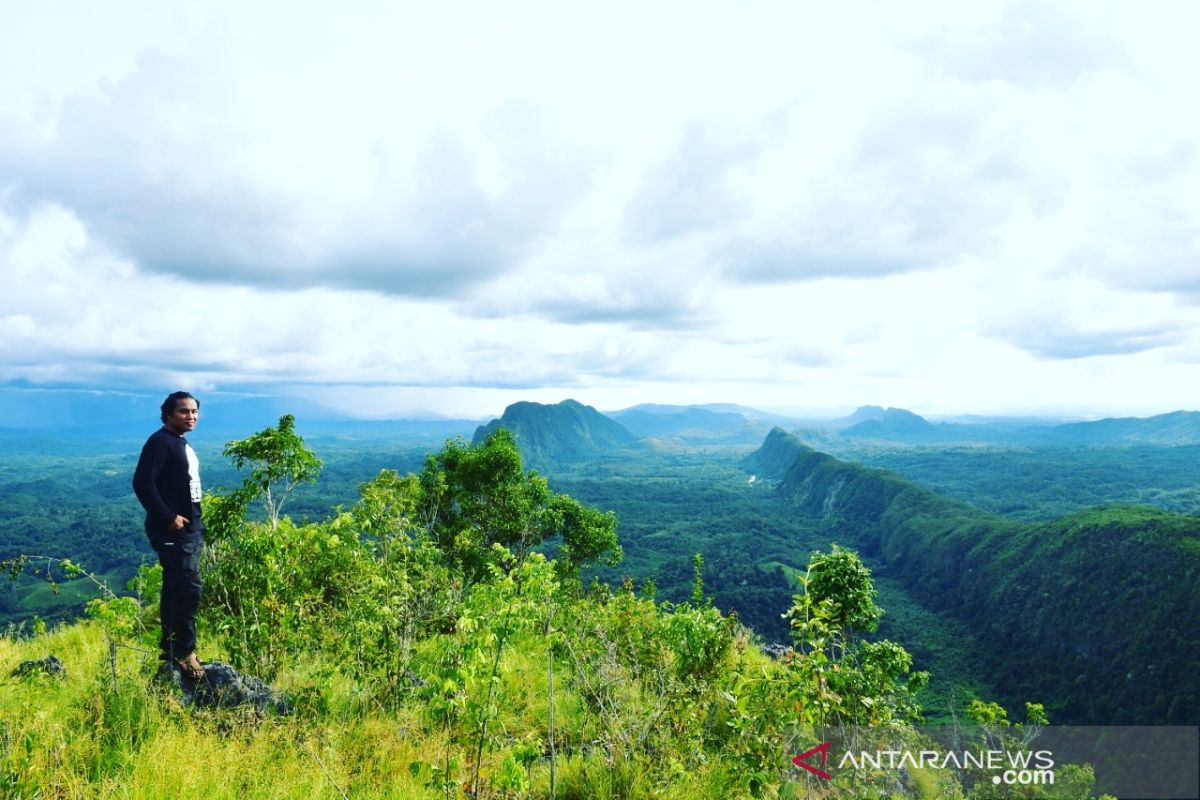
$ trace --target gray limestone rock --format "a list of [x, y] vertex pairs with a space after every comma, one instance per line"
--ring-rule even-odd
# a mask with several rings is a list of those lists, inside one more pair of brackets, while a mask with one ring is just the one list
[[26, 661], [22, 662], [13, 670], [12, 675], [18, 677], [26, 677], [38, 674], [45, 674], [53, 677], [66, 678], [66, 672], [65, 665], [54, 654], [43, 659]]
[[159, 676], [179, 689], [186, 705], [205, 708], [219, 707], [228, 708], [244, 705], [252, 706], [259, 713], [272, 712], [283, 715], [291, 714], [292, 707], [288, 698], [256, 677], [239, 672], [231, 666], [222, 662], [205, 662], [205, 674], [201, 680], [193, 680], [173, 664], [163, 664], [159, 671]]

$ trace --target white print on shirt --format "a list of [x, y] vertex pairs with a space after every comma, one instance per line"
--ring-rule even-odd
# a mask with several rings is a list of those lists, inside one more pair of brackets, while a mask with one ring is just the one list
[[190, 445], [185, 443], [186, 456], [188, 464], [189, 480], [189, 489], [192, 502], [197, 503], [201, 502], [202, 492], [200, 474], [199, 461], [197, 456]]

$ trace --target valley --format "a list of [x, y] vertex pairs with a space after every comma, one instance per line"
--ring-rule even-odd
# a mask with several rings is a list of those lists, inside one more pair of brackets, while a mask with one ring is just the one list
[[[765, 642], [788, 642], [787, 611], [810, 553], [836, 543], [859, 550], [875, 575], [884, 616], [876, 636], [901, 642], [933, 677], [920, 698], [930, 721], [946, 720], [972, 698], [1043, 702], [1059, 720], [1187, 720], [1197, 706], [1189, 683], [1122, 705], [1116, 670], [1145, 669], [1145, 681], [1176, 674], [1196, 651], [1187, 631], [1160, 642], [1169, 619], [1196, 617], [1193, 543], [1200, 483], [1199, 444], [1099, 443], [929, 442], [929, 430], [903, 417], [903, 428], [920, 432], [916, 442], [841, 436], [836, 429], [795, 428], [795, 435], [727, 410], [643, 411], [631, 417], [646, 436], [620, 434], [618, 421], [579, 404], [555, 408], [521, 403], [515, 428], [527, 465], [546, 475], [553, 489], [616, 515], [625, 560], [615, 567], [592, 567], [584, 577], [617, 586], [628, 581], [660, 601], [681, 602], [692, 596], [695, 555], [703, 556], [703, 592], [717, 608], [734, 613]], [[118, 586], [151, 558], [127, 483], [137, 446], [130, 440], [32, 439], [0, 439], [0, 558], [25, 552], [70, 556]], [[471, 437], [470, 423], [459, 427], [317, 426], [309, 441], [326, 463], [319, 484], [300, 488], [288, 511], [296, 518], [318, 520], [356, 501], [358, 485], [385, 468], [411, 473], [452, 432]], [[0, 624], [26, 624], [36, 614], [49, 621], [73, 618], [88, 592], [73, 581], [52, 596], [41, 583], [0, 589]], [[220, 457], [220, 444], [197, 438], [208, 487], [234, 485], [238, 476]], [[1100, 586], [1084, 577], [1104, 572], [1093, 560], [1122, 549], [1125, 538], [1142, 542]], [[1106, 612], [1102, 592], [1127, 585], [1131, 604], [1123, 615]], [[1106, 530], [1111, 543], [1099, 548], [1070, 549], [1076, 531]], [[967, 562], [988, 577], [977, 593], [956, 582]], [[1075, 677], [1094, 673], [1097, 657], [1114, 663], [1081, 694]], [[1158, 591], [1151, 569], [1166, 551], [1176, 554], [1160, 572], [1172, 591]], [[1070, 587], [1050, 603], [1040, 586]], [[1029, 603], [1041, 610], [1029, 623]]]

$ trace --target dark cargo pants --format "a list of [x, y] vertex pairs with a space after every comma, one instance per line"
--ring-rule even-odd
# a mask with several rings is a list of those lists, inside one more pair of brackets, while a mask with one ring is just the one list
[[162, 632], [160, 647], [165, 657], [172, 660], [181, 659], [194, 652], [196, 645], [195, 619], [201, 597], [201, 582], [199, 570], [199, 561], [203, 543], [201, 536], [193, 532], [181, 532], [151, 537], [151, 543], [158, 555], [163, 577], [160, 598], [160, 609]]

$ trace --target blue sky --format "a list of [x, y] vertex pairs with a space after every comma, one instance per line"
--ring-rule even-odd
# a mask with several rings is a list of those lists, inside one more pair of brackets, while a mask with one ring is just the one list
[[1172, 3], [451, 3], [71, 3], [0, 3], [0, 341], [0, 385], [301, 394], [368, 416], [427, 410], [487, 417], [516, 399], [577, 399], [607, 409], [643, 402], [738, 402], [775, 409], [847, 409], [869, 402], [926, 412], [1144, 414], [1194, 407], [1200, 369], [1200, 108], [1196, 96], [1198, 10]]

